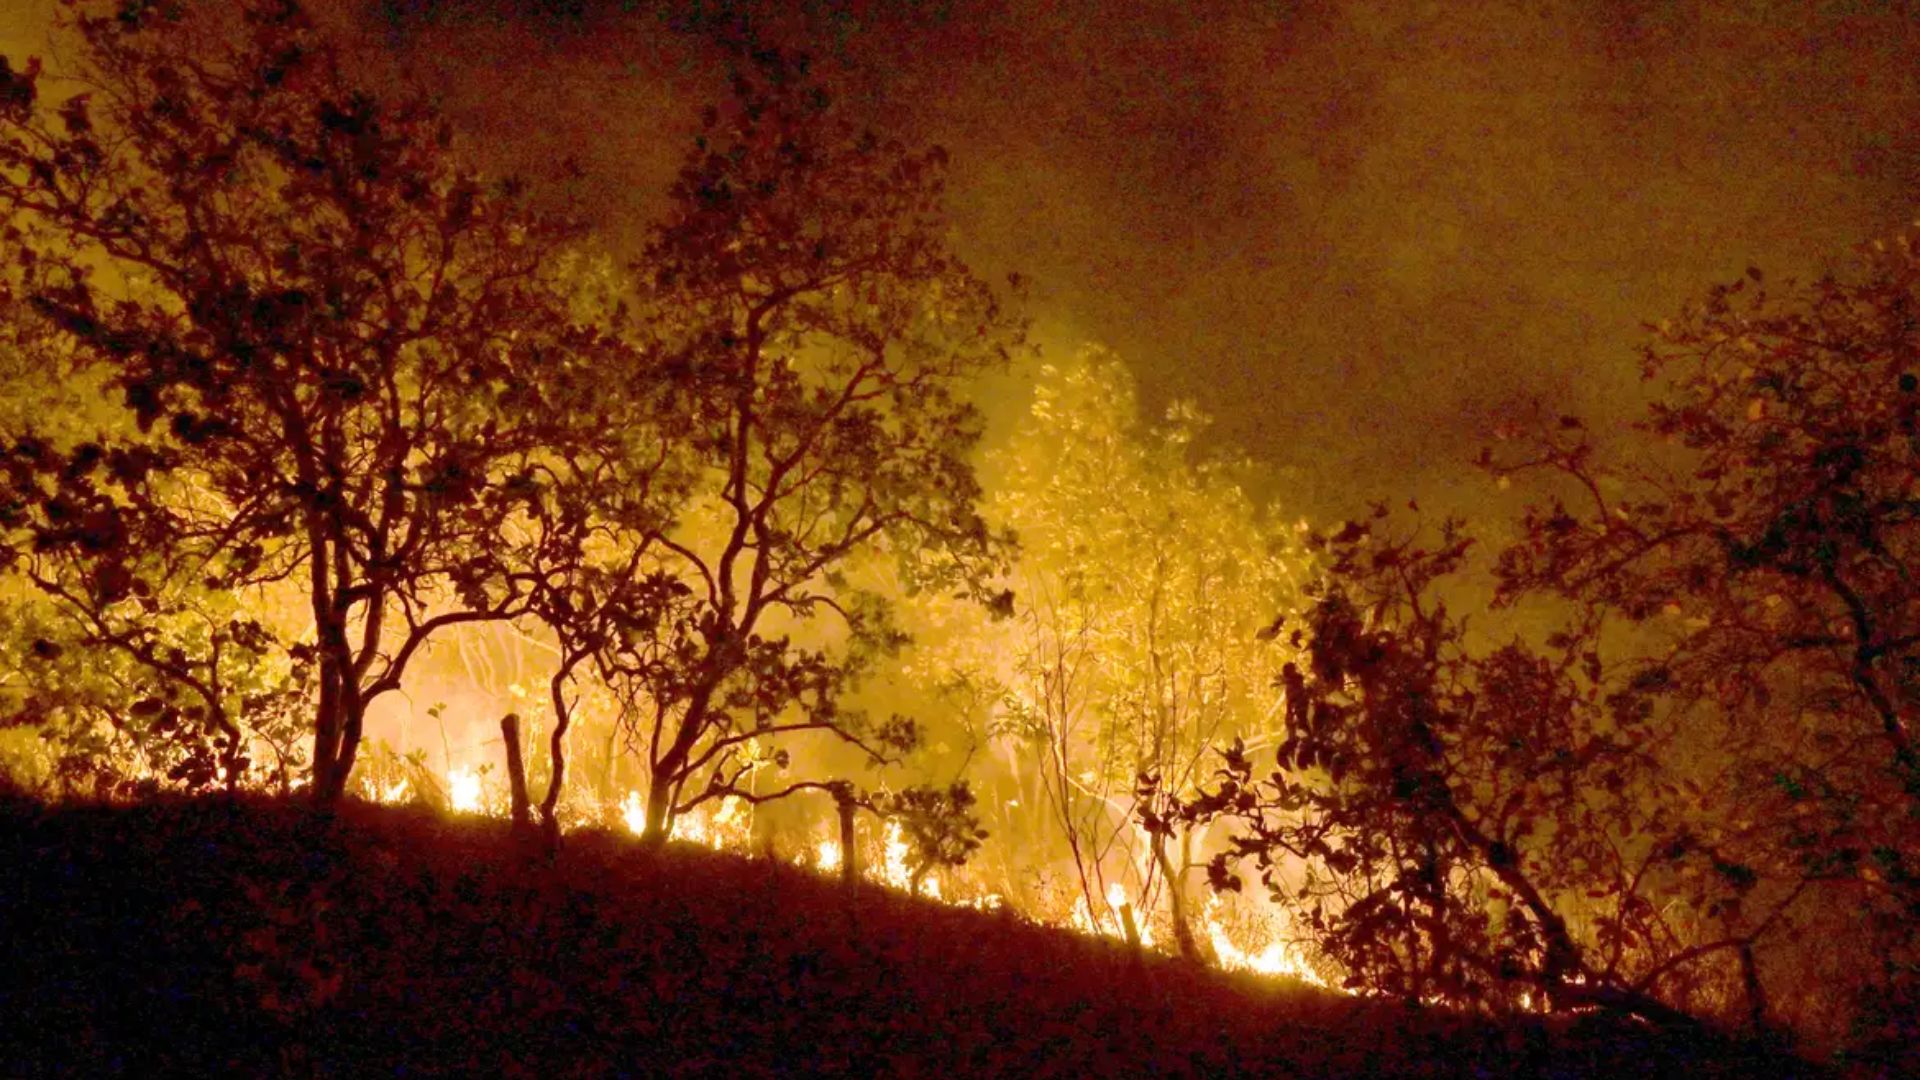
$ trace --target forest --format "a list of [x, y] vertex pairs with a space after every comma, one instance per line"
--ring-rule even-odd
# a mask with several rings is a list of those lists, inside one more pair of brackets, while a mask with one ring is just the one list
[[[704, 882], [731, 874], [671, 853], [695, 845], [778, 867], [810, 906], [840, 877], [1181, 963], [1305, 982], [1364, 1008], [1400, 1007], [1509, 1025], [1590, 1020], [1743, 1042], [1864, 1076], [1920, 1071], [1920, 228], [1868, 240], [1819, 278], [1700, 281], [1679, 311], [1651, 312], [1636, 356], [1646, 408], [1618, 430], [1568, 400], [1516, 415], [1463, 453], [1502, 499], [1481, 515], [1432, 512], [1392, 489], [1354, 520], [1305, 520], [1192, 401], [1150, 407], [1125, 356], [1098, 344], [1038, 342], [1022, 277], [978, 273], [953, 243], [946, 149], [849, 117], [836, 64], [741, 30], [724, 38], [725, 92], [702, 107], [643, 237], [613, 237], [534, 182], [488, 170], [481, 132], [367, 74], [327, 21], [293, 1], [63, 0], [58, 54], [0, 58], [0, 793], [47, 813], [228, 805], [351, 817], [363, 802], [404, 809], [421, 844], [457, 844], [492, 817], [536, 869], [624, 845]], [[323, 908], [286, 892], [267, 899], [283, 941], [318, 932]], [[284, 1010], [288, 991], [242, 962], [235, 984]], [[312, 1008], [341, 991], [308, 972]], [[276, 843], [328, 847], [293, 824]], [[400, 846], [399, 865], [448, 856]]]

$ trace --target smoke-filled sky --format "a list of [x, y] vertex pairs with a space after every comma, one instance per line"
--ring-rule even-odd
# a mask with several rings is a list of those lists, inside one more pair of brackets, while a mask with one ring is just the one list
[[[1019, 270], [1035, 280], [1033, 309], [1050, 350], [1098, 340], [1127, 356], [1151, 403], [1190, 396], [1220, 420], [1220, 440], [1272, 466], [1274, 497], [1323, 518], [1385, 495], [1469, 507], [1485, 484], [1465, 466], [1493, 421], [1541, 398], [1550, 410], [1620, 414], [1634, 387], [1639, 326], [1753, 263], [1777, 276], [1815, 273], [1858, 242], [1902, 225], [1920, 209], [1920, 15], [1901, 3], [1593, 2], [1482, 3], [1021, 0], [671, 4], [608, 0], [334, 0], [358, 14], [367, 54], [436, 92], [496, 165], [538, 173], [570, 155], [586, 168], [586, 210], [631, 237], [654, 210], [701, 101], [719, 89], [713, 28], [747, 13], [771, 38], [850, 63], [860, 75], [849, 102], [879, 125], [951, 149], [957, 244], [984, 271]], [[32, 23], [22, 3], [0, 31], [13, 52]]]

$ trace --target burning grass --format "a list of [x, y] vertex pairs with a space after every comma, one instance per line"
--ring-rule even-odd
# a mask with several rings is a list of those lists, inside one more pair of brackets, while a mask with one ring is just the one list
[[937, 904], [869, 884], [851, 888], [780, 858], [745, 858], [683, 843], [647, 849], [619, 831], [578, 832], [551, 863], [492, 818], [352, 803], [325, 817], [299, 804], [247, 800], [56, 808], [13, 806], [0, 813], [0, 942], [11, 962], [0, 1005], [0, 1074], [615, 1074], [772, 1075], [804, 1071], [876, 1075], [1438, 1075], [1659, 1073], [1780, 1076], [1805, 1067], [1589, 1019], [1558, 1028], [1526, 1019], [1502, 1025], [1213, 972], [998, 913]]

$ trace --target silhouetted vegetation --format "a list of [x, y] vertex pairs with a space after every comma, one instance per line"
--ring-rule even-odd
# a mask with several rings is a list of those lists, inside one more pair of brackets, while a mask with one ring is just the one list
[[1482, 459], [1498, 478], [1543, 476], [1545, 503], [1528, 510], [1496, 561], [1494, 611], [1543, 597], [1556, 600], [1556, 628], [1539, 640], [1469, 633], [1442, 586], [1465, 567], [1472, 542], [1456, 525], [1398, 537], [1386, 510], [1314, 541], [1326, 559], [1314, 606], [1290, 631], [1307, 662], [1282, 669], [1287, 731], [1269, 771], [1236, 744], [1211, 788], [1179, 804], [1173, 822], [1233, 821], [1236, 835], [1210, 866], [1217, 888], [1240, 889], [1239, 863], [1248, 858], [1275, 901], [1301, 911], [1353, 986], [1407, 997], [1561, 1009], [1599, 1004], [1670, 1024], [1697, 1017], [1807, 1044], [1871, 1070], [1915, 1066], [1916, 929], [1920, 927], [1920, 772], [1910, 720], [1920, 697], [1920, 594], [1913, 580], [1920, 505], [1920, 376], [1914, 372], [1920, 258], [1909, 235], [1867, 249], [1853, 276], [1769, 295], [1757, 270], [1656, 328], [1644, 365], [1656, 393], [1647, 418], [1612, 465], [1573, 416]]
[[[64, 2], [71, 71], [0, 61], [0, 776], [55, 803], [6, 807], [0, 930], [19, 959], [0, 1012], [21, 1070], [378, 1071], [1317, 1072], [1365, 1074], [1784, 1067], [1725, 1034], [1871, 1071], [1920, 1070], [1920, 588], [1920, 251], [1912, 234], [1873, 246], [1846, 276], [1770, 292], [1757, 270], [1649, 330], [1647, 418], [1615, 436], [1570, 416], [1511, 431], [1480, 465], [1537, 500], [1512, 522], [1421, 523], [1387, 511], [1319, 533], [1247, 494], [1248, 461], [1198, 450], [1208, 420], [1184, 402], [1147, 422], [1125, 366], [1095, 347], [1064, 363], [1030, 364], [1018, 278], [999, 288], [959, 259], [943, 202], [947, 154], [850, 123], [809, 58], [729, 36], [725, 80], [631, 264], [579, 226], [533, 210], [525, 184], [476, 172], [457, 133], [423, 101], [371, 92], [296, 2]], [[484, 631], [508, 634], [524, 665], [475, 694], [512, 699], [458, 763], [439, 704], [440, 768], [415, 744], [362, 752], [373, 708], [411, 698], [438, 649]], [[728, 859], [666, 846], [678, 827], [720, 830], [739, 848], [832, 845], [857, 880], [856, 811], [884, 820], [888, 879], [915, 892], [957, 879], [1089, 936], [827, 882], [775, 858]], [[504, 741], [515, 834], [443, 811], [482, 803], [476, 758]], [[977, 398], [1013, 369], [1029, 409], [993, 447]], [[1318, 978], [1350, 997], [1237, 983], [1200, 967], [1226, 961]], [[1228, 893], [1267, 940], [1259, 965], [1225, 933]], [[352, 805], [352, 792], [415, 804], [405, 812]], [[649, 850], [589, 826], [623, 819]]]
[[772, 859], [745, 859], [595, 832], [578, 834], [555, 863], [521, 845], [505, 822], [345, 803], [333, 817], [294, 803], [241, 800], [41, 809], [10, 803], [0, 815], [0, 943], [9, 959], [0, 994], [0, 1071], [15, 1076], [55, 1074], [778, 1075], [784, 1074], [1078, 1076], [1190, 1075], [1345, 1076], [1605, 1075], [1788, 1076], [1805, 1068], [1731, 1044], [1599, 1019], [1487, 1021], [1221, 974], [999, 914], [944, 907], [868, 885], [854, 889]]

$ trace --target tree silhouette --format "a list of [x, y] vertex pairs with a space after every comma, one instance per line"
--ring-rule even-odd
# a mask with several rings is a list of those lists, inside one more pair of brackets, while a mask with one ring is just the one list
[[1005, 548], [975, 510], [981, 492], [968, 456], [979, 436], [980, 417], [962, 395], [970, 379], [1003, 363], [1022, 338], [1021, 322], [948, 250], [940, 201], [944, 154], [878, 138], [842, 120], [804, 59], [742, 51], [730, 102], [707, 112], [704, 129], [675, 186], [673, 208], [647, 245], [638, 307], [647, 335], [624, 378], [663, 387], [648, 445], [611, 464], [597, 541], [560, 602], [547, 610], [565, 654], [552, 691], [561, 711], [568, 668], [591, 672], [614, 688], [648, 780], [645, 832], [662, 837], [676, 816], [726, 794], [757, 801], [832, 787], [834, 780], [795, 778], [766, 785], [764, 774], [790, 769], [794, 741], [815, 735], [875, 763], [895, 760], [918, 742], [918, 727], [905, 717], [870, 718], [842, 699], [874, 662], [902, 645], [889, 591], [940, 587], [991, 600], [988, 582]]
[[[314, 679], [312, 788], [323, 801], [340, 795], [354, 762], [368, 704], [399, 687], [409, 661], [436, 631], [456, 623], [512, 617], [526, 609], [546, 525], [541, 464], [570, 421], [595, 422], [587, 375], [602, 340], [572, 323], [557, 282], [566, 230], [521, 210], [506, 188], [488, 187], [457, 164], [447, 127], [422, 106], [384, 104], [343, 75], [334, 50], [290, 0], [248, 0], [232, 5], [98, 4], [69, 0], [67, 23], [80, 44], [77, 93], [52, 100], [35, 65], [0, 64], [0, 197], [22, 296], [62, 333], [76, 369], [102, 373], [136, 428], [76, 446], [28, 437], [16, 442], [9, 522], [25, 551], [68, 555], [67, 571], [42, 580], [65, 593], [78, 618], [119, 617], [129, 604], [184, 589], [298, 591], [303, 619], [244, 629], [255, 650], [279, 650]], [[138, 641], [121, 648], [177, 683], [207, 682], [208, 671], [163, 671]]]
[[1391, 537], [1377, 519], [1319, 539], [1327, 561], [1316, 604], [1289, 634], [1306, 661], [1281, 672], [1289, 724], [1270, 771], [1262, 774], [1242, 745], [1227, 749], [1216, 787], [1180, 804], [1182, 820], [1229, 819], [1235, 834], [1211, 867], [1215, 886], [1237, 890], [1239, 861], [1250, 858], [1276, 903], [1295, 909], [1352, 985], [1413, 1000], [1472, 1002], [1506, 1008], [1616, 1007], [1664, 1023], [1692, 1024], [1666, 993], [1707, 951], [1663, 926], [1655, 907], [1700, 853], [1682, 840], [1660, 804], [1659, 727], [1629, 696], [1609, 693], [1591, 636], [1563, 632], [1543, 651], [1515, 641], [1489, 650], [1470, 647], [1462, 622], [1440, 600], [1439, 583], [1459, 569], [1470, 544], [1451, 524], [1432, 539]]
[[[1755, 902], [1798, 898], [1772, 940], [1760, 943], [1758, 972], [1776, 1000], [1791, 995], [1799, 1012], [1829, 1029], [1848, 1025], [1847, 1008], [1860, 1006], [1862, 1053], [1915, 1045], [1914, 1006], [1920, 981], [1920, 764], [1913, 723], [1920, 696], [1920, 593], [1913, 576], [1920, 553], [1920, 362], [1920, 258], [1910, 232], [1866, 247], [1850, 275], [1770, 290], [1759, 270], [1709, 292], [1677, 319], [1658, 324], [1642, 366], [1656, 393], [1632, 458], [1609, 454], [1572, 418], [1485, 458], [1500, 476], [1524, 475], [1558, 487], [1525, 517], [1523, 539], [1502, 556], [1503, 592], [1510, 601], [1542, 594], [1571, 601], [1586, 620], [1628, 626], [1639, 647], [1624, 679], [1642, 709], [1669, 712], [1698, 765], [1691, 771], [1702, 845], [1711, 842], [1721, 863], [1743, 868], [1745, 905], [1721, 903], [1710, 915], [1733, 937], [1751, 928]], [[1851, 946], [1808, 951], [1791, 943], [1804, 933]], [[1853, 986], [1854, 1000], [1815, 988]]]

